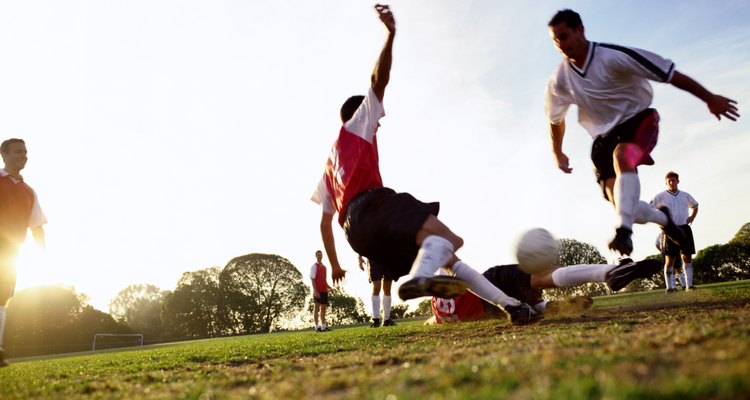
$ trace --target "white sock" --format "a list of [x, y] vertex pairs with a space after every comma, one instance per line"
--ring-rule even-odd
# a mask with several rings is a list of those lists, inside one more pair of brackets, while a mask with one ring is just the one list
[[390, 319], [391, 305], [391, 296], [388, 296], [384, 295], [383, 298], [383, 309], [384, 319], [386, 320]]
[[685, 287], [692, 287], [693, 285], [693, 268], [692, 263], [685, 263], [684, 266], [684, 270], [685, 278], [687, 286]]
[[372, 298], [372, 314], [374, 319], [379, 319], [380, 317], [381, 312], [380, 311], [381, 299], [379, 295], [373, 295]]
[[[682, 288], [687, 288], [685, 276], [683, 273], [677, 273], [676, 276]], [[676, 287], [676, 282], [675, 285]]]
[[591, 282], [604, 282], [606, 279], [606, 274], [616, 266], [612, 265], [590, 264], [580, 264], [559, 268], [553, 271], [551, 275], [554, 284], [558, 287], [569, 287]]
[[323, 330], [327, 329], [327, 324], [321, 324], [321, 330]]
[[640, 182], [637, 173], [633, 172], [624, 172], [617, 177], [614, 184], [614, 195], [616, 203], [616, 208], [619, 220], [619, 227], [627, 228], [632, 230], [632, 226], [635, 219], [636, 211], [636, 206], [638, 205], [640, 197]]
[[411, 277], [433, 276], [438, 270], [446, 265], [453, 255], [454, 249], [453, 245], [446, 239], [436, 235], [430, 235], [425, 238], [418, 253], [411, 270]]
[[667, 289], [676, 289], [674, 272], [672, 271], [670, 272], [665, 272], [665, 280], [667, 287]]
[[634, 222], [639, 224], [643, 224], [651, 222], [659, 224], [661, 226], [665, 226], [668, 222], [666, 215], [662, 212], [643, 201], [639, 201], [636, 207], [635, 219]]
[[543, 301], [539, 303], [534, 305], [533, 307], [538, 313], [543, 314], [544, 314], [546, 310], [546, 306], [548, 302], [547, 300], [543, 300]]
[[522, 303], [518, 300], [508, 296], [479, 273], [459, 259], [452, 267], [452, 271], [454, 276], [466, 282], [469, 286], [469, 290], [481, 298], [493, 304], [503, 307], [507, 305], [515, 306]]
[[6, 316], [6, 307], [4, 306], [0, 306], [0, 349], [2, 349], [3, 338], [4, 332], [4, 328]]

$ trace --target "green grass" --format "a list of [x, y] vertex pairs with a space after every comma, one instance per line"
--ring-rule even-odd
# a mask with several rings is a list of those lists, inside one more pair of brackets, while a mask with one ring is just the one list
[[395, 328], [336, 327], [332, 333], [289, 332], [187, 342], [121, 351], [107, 351], [14, 362], [0, 371], [0, 399], [64, 398], [79, 399], [534, 399], [642, 399], [647, 398], [702, 399], [750, 399], [750, 281], [701, 286], [697, 291], [668, 294], [660, 291], [616, 295], [596, 298], [594, 308], [583, 313], [551, 317], [530, 326], [511, 326], [504, 321], [488, 321], [440, 326], [423, 326], [421, 320], [403, 321]]

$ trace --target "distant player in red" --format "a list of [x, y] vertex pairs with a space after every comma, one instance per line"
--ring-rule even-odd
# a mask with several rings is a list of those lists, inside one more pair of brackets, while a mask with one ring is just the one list
[[557, 12], [548, 25], [553, 42], [564, 58], [549, 80], [546, 92], [545, 110], [548, 120], [553, 152], [558, 168], [565, 173], [572, 173], [568, 157], [563, 151], [563, 141], [566, 130], [565, 114], [573, 103], [578, 107], [578, 120], [594, 140], [591, 152], [597, 179], [605, 197], [615, 208], [618, 218], [615, 235], [608, 247], [624, 255], [631, 254], [633, 247], [631, 236], [633, 224], [655, 223], [661, 226], [668, 237], [679, 243], [684, 237], [684, 233], [674, 222], [667, 207], [656, 209], [640, 199], [640, 182], [637, 169], [640, 165], [653, 165], [652, 151], [657, 144], [659, 115], [655, 109], [649, 108], [653, 99], [653, 91], [649, 81], [665, 82], [690, 93], [705, 102], [709, 110], [717, 119], [726, 118], [734, 121], [740, 116], [735, 101], [711, 92], [691, 78], [679, 72], [672, 61], [651, 52], [640, 49], [589, 41], [586, 37], [580, 15], [568, 9]]
[[0, 144], [0, 150], [5, 168], [0, 170], [0, 367], [6, 366], [2, 346], [7, 302], [14, 294], [16, 283], [16, 276], [15, 261], [21, 245], [25, 240], [28, 229], [31, 229], [33, 237], [38, 244], [43, 247], [45, 243], [45, 238], [43, 226], [47, 221], [38, 202], [36, 194], [32, 188], [25, 183], [19, 172], [25, 167], [27, 160], [27, 149], [24, 141], [20, 139], [9, 139]]
[[[371, 86], [365, 96], [353, 96], [344, 103], [340, 112], [343, 125], [330, 153], [323, 176], [312, 199], [322, 206], [321, 235], [331, 265], [334, 284], [344, 278], [345, 272], [339, 264], [332, 228], [333, 215], [338, 213], [338, 222], [344, 230], [348, 241], [354, 251], [389, 270], [394, 279], [409, 274], [411, 279], [399, 286], [399, 295], [403, 300], [432, 295], [449, 298], [464, 293], [467, 287], [481, 297], [508, 312], [514, 323], [528, 322], [535, 314], [531, 307], [504, 294], [481, 275], [455, 256], [455, 251], [463, 245], [463, 240], [437, 218], [439, 203], [423, 203], [407, 193], [398, 193], [384, 186], [380, 175], [377, 136], [379, 121], [385, 114], [383, 104], [385, 89], [389, 81], [392, 61], [392, 47], [396, 32], [396, 23], [388, 5], [378, 5], [374, 6], [389, 34], [371, 77]], [[446, 269], [453, 276], [435, 276], [439, 269]]]
[[[606, 282], [612, 291], [618, 291], [634, 280], [649, 277], [661, 271], [661, 262], [657, 260], [644, 260], [636, 263], [629, 259], [624, 259], [619, 265], [585, 264], [563, 267], [537, 274], [529, 274], [521, 270], [516, 264], [496, 266], [485, 271], [483, 275], [496, 286], [507, 294], [533, 306], [540, 315], [549, 311], [553, 312], [565, 310], [580, 310], [590, 308], [594, 301], [589, 297], [577, 297], [563, 301], [547, 301], [543, 299], [543, 289], [576, 286], [592, 282]], [[472, 321], [499, 317], [496, 309], [470, 292], [452, 299], [433, 297], [431, 303], [433, 316], [427, 323], [443, 323]]]
[[322, 264], [322, 252], [318, 249], [315, 254], [316, 262], [311, 266], [310, 276], [312, 284], [314, 306], [313, 315], [316, 328], [316, 332], [326, 332], [330, 331], [326, 321], [326, 313], [329, 302], [328, 298], [329, 286], [327, 282], [327, 270], [324, 264]]

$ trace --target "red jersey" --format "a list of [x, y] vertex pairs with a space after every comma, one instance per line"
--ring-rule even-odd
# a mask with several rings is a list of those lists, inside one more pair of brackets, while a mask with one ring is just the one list
[[432, 310], [437, 324], [445, 323], [473, 321], [482, 319], [485, 315], [485, 311], [482, 299], [469, 291], [464, 294], [451, 299], [445, 299], [434, 297], [432, 299]]
[[311, 279], [313, 280], [315, 287], [318, 292], [328, 292], [327, 276], [326, 278], [327, 271], [326, 267], [321, 263], [314, 263], [311, 269]]
[[26, 239], [26, 232], [30, 224], [33, 209], [36, 201], [36, 197], [34, 191], [23, 181], [15, 181], [8, 175], [0, 175], [0, 239], [4, 242], [19, 245]]
[[376, 134], [379, 119], [385, 115], [382, 105], [371, 88], [362, 103], [351, 118], [342, 127], [327, 160], [322, 181], [312, 199], [323, 206], [324, 211], [339, 213], [338, 224], [343, 225], [346, 207], [351, 199], [359, 193], [371, 189], [383, 186], [382, 180], [379, 169], [379, 159]]

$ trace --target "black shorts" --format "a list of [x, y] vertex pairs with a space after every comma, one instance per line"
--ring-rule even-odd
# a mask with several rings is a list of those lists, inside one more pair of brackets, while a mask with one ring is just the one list
[[686, 255], [691, 255], [695, 254], [695, 247], [693, 234], [690, 225], [686, 224], [680, 226], [685, 235], [685, 240], [682, 246], [681, 246], [664, 235], [663, 238], [662, 250], [663, 254], [673, 257], [677, 257], [681, 254]]
[[319, 292], [319, 297], [317, 298], [314, 297], [315, 304], [316, 303], [323, 305], [329, 305], [328, 294], [328, 292]]
[[395, 281], [401, 276], [408, 275], [419, 249], [416, 244], [416, 237], [429, 215], [437, 215], [439, 211], [439, 202], [423, 203], [407, 193], [397, 193], [391, 189], [383, 187], [361, 193], [353, 198], [348, 205], [343, 226], [347, 240], [355, 252], [383, 266], [384, 271]]
[[657, 143], [658, 133], [659, 113], [654, 109], [648, 108], [615, 127], [605, 135], [597, 137], [592, 146], [591, 154], [597, 181], [602, 189], [605, 199], [609, 200], [606, 191], [606, 180], [616, 176], [614, 165], [614, 150], [619, 143], [635, 143], [644, 151], [642, 159], [636, 165], [653, 165], [654, 161], [650, 155]]
[[368, 267], [369, 281], [370, 283], [383, 280], [383, 279], [393, 281], [399, 278], [397, 277], [393, 277], [390, 270], [386, 270], [381, 263], [368, 259]]
[[531, 275], [519, 269], [518, 265], [512, 264], [493, 267], [482, 273], [490, 282], [501, 290], [507, 295], [515, 298], [530, 305], [534, 305], [539, 303], [544, 300], [542, 296], [543, 292], [542, 289], [533, 289], [531, 286]]

